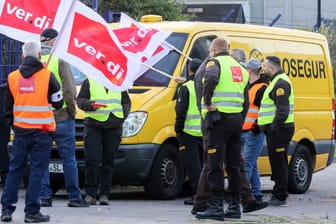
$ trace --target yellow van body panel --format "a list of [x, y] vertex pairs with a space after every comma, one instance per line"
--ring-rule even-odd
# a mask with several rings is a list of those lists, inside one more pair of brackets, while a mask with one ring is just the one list
[[[331, 62], [326, 38], [322, 35], [315, 33], [288, 29], [242, 24], [195, 22], [165, 22], [141, 23], [147, 27], [151, 27], [163, 30], [168, 30], [178, 34], [184, 34], [186, 38], [185, 43], [181, 49], [183, 53], [177, 56], [177, 63], [170, 75], [176, 78], [186, 73], [187, 57], [198, 57], [193, 48], [203, 37], [205, 41], [198, 51], [208, 51], [210, 40], [216, 37], [223, 37], [229, 40], [231, 49], [236, 48], [241, 48], [245, 51], [247, 59], [256, 58], [263, 62], [268, 55], [277, 55], [281, 60], [284, 71], [288, 74], [293, 84], [295, 100], [294, 112], [295, 124], [295, 132], [290, 145], [288, 158], [290, 170], [289, 175], [294, 183], [294, 192], [303, 193], [309, 188], [312, 172], [323, 169], [330, 165], [333, 160], [334, 152], [334, 91]], [[183, 166], [181, 166], [178, 151], [178, 145], [174, 129], [175, 119], [175, 96], [178, 85], [173, 79], [165, 86], [148, 85], [144, 86], [134, 85], [129, 91], [132, 104], [130, 112], [147, 112], [147, 118], [142, 127], [135, 135], [128, 137], [123, 137], [116, 158], [114, 180], [117, 184], [144, 185], [147, 193], [156, 198], [172, 198], [176, 196], [182, 186], [181, 180], [184, 176]], [[271, 175], [271, 170], [265, 143], [257, 164], [261, 175]], [[76, 117], [78, 121], [83, 120], [83, 112], [79, 110]], [[83, 142], [77, 141], [77, 147], [83, 147]], [[111, 28], [116, 28], [119, 24], [111, 24]], [[301, 177], [301, 169], [306, 170]]]

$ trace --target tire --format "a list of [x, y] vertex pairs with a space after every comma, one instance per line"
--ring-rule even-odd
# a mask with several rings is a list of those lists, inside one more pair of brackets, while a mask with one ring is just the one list
[[309, 150], [306, 146], [302, 145], [298, 145], [297, 149], [290, 162], [288, 174], [288, 189], [289, 193], [298, 194], [302, 194], [306, 192], [308, 190], [311, 183], [313, 171], [313, 160]]
[[184, 174], [182, 162], [179, 156], [178, 150], [174, 145], [170, 144], [166, 144], [161, 147], [158, 153], [152, 166], [151, 171], [144, 185], [144, 188], [148, 196], [154, 199], [172, 199], [176, 197], [181, 191], [184, 179]]
[[64, 188], [65, 184], [64, 179], [64, 175], [62, 174], [53, 174], [49, 173], [50, 175], [50, 185], [52, 192], [53, 195], [57, 193], [57, 191], [61, 189], [62, 188]]

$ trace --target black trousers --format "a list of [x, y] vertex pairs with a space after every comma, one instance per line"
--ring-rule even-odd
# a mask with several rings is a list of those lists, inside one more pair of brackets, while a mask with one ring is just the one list
[[85, 184], [86, 194], [96, 198], [99, 193], [100, 197], [102, 195], [109, 196], [112, 184], [112, 177], [113, 173], [114, 165], [115, 154], [119, 146], [121, 139], [121, 129], [112, 129], [104, 128], [93, 126], [85, 126], [84, 133], [85, 155]]
[[228, 189], [232, 197], [236, 197], [238, 198], [241, 192], [242, 185], [240, 173], [241, 149], [242, 118], [240, 113], [234, 114], [230, 114], [220, 113], [221, 117], [220, 121], [214, 124], [212, 129], [208, 129], [208, 153], [209, 171], [208, 175], [209, 189], [214, 197], [224, 197], [224, 179], [223, 162], [227, 172], [229, 183]]
[[188, 178], [192, 193], [192, 195], [195, 195], [196, 193], [197, 188], [201, 170], [202, 167], [203, 147], [202, 137], [196, 137], [183, 132], [179, 135], [178, 139], [179, 143], [179, 151], [182, 158], [184, 167]]
[[[7, 146], [9, 141], [10, 133], [10, 128], [2, 118], [0, 116], [0, 170], [2, 174], [8, 173], [9, 163], [9, 156]], [[1, 112], [0, 114], [1, 116]]]
[[274, 182], [272, 193], [277, 199], [282, 200], [287, 199], [288, 195], [288, 150], [289, 144], [294, 133], [294, 127], [282, 127], [275, 130], [268, 130], [265, 132], [266, 134], [267, 143], [269, 159], [271, 167], [272, 173], [271, 178]]

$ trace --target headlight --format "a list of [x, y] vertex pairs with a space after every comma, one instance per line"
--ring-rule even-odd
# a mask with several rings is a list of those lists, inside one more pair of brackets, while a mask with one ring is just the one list
[[131, 112], [125, 120], [123, 124], [123, 125], [122, 137], [130, 137], [135, 135], [140, 131], [144, 124], [147, 118], [148, 114], [145, 112]]

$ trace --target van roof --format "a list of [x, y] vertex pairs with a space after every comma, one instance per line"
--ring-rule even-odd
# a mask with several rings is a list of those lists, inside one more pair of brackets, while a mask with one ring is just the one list
[[[302, 38], [303, 37], [319, 40], [325, 40], [325, 38], [322, 34], [306, 31], [293, 29], [274, 27], [265, 26], [248, 24], [226, 23], [218, 22], [200, 22], [178, 21], [165, 21], [161, 22], [150, 22], [142, 23], [144, 26], [153, 27], [163, 30], [170, 30], [174, 32], [177, 32], [193, 34], [197, 33], [201, 31], [217, 31], [222, 30], [227, 31], [231, 33], [236, 32], [242, 33], [240, 32], [244, 30], [249, 32], [247, 33], [259, 33], [264, 35], [271, 34], [277, 35], [278, 38], [283, 37], [289, 36]], [[116, 24], [111, 27], [118, 27]]]

